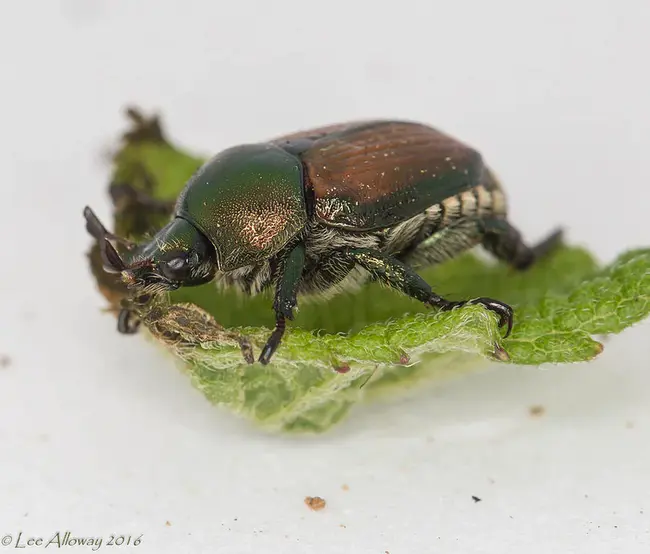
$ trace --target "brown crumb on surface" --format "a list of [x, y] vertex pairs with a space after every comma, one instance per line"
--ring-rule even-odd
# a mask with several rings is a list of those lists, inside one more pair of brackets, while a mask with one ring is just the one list
[[344, 528], [346, 528], [346, 525], [344, 524], [339, 524], [339, 527]]
[[529, 408], [529, 414], [533, 417], [539, 417], [543, 415], [544, 415], [545, 411], [546, 411], [543, 405], [534, 405]]
[[0, 368], [6, 368], [10, 366], [12, 361], [10, 357], [8, 355], [2, 354], [0, 356]]
[[171, 522], [167, 520], [165, 523], [165, 526], [169, 526], [167, 527], [171, 526]]
[[349, 486], [347, 484], [343, 484], [341, 488], [345, 491], [349, 491]]
[[311, 510], [316, 511], [322, 510], [326, 506], [326, 502], [323, 498], [319, 497], [315, 497], [307, 496], [304, 501], [305, 503]]

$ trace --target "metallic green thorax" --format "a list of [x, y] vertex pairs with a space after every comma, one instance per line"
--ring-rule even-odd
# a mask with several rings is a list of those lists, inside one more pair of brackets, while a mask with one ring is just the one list
[[205, 164], [187, 183], [177, 202], [175, 213], [195, 225], [213, 244], [216, 251], [218, 268], [223, 272], [262, 261], [275, 254], [305, 227], [308, 219], [304, 194], [302, 168], [300, 160], [278, 147], [270, 144], [254, 144], [239, 146], [223, 151]]

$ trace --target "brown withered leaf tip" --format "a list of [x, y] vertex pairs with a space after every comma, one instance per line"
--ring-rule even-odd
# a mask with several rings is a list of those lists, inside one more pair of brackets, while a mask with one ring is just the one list
[[544, 415], [545, 411], [546, 411], [543, 405], [534, 405], [529, 408], [529, 412], [530, 416], [535, 417], [539, 417], [543, 415]]
[[159, 116], [155, 115], [151, 117], [146, 117], [138, 107], [130, 106], [125, 109], [126, 116], [130, 119], [133, 126], [132, 129], [124, 133], [124, 139], [131, 142], [145, 141], [162, 142], [166, 142], [161, 128]]
[[319, 497], [315, 497], [307, 496], [304, 501], [309, 508], [314, 511], [319, 511], [326, 507], [326, 502], [323, 498]]

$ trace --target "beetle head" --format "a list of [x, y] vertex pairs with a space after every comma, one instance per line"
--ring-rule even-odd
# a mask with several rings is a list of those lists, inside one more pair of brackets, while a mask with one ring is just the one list
[[[87, 207], [84, 211], [87, 230], [98, 241], [105, 271], [120, 274], [123, 282], [140, 293], [154, 294], [178, 289], [182, 286], [196, 286], [209, 282], [214, 278], [217, 266], [215, 249], [208, 239], [189, 222], [181, 218], [175, 218], [158, 232], [149, 242], [137, 245], [115, 236], [108, 232], [91, 209]], [[125, 254], [120, 255], [110, 240], [127, 246]]]

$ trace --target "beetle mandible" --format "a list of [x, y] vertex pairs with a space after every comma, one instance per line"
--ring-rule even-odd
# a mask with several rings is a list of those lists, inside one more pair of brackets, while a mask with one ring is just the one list
[[[407, 121], [376, 120], [333, 125], [286, 135], [264, 143], [246, 144], [227, 149], [207, 161], [188, 181], [175, 204], [171, 220], [147, 243], [135, 245], [108, 232], [88, 206], [84, 212], [89, 232], [99, 241], [105, 270], [116, 273], [138, 294], [149, 295], [217, 280], [253, 295], [274, 285], [275, 326], [258, 359], [266, 365], [278, 347], [301, 294], [331, 294], [375, 279], [432, 307], [447, 310], [469, 303], [477, 303], [496, 313], [508, 336], [514, 323], [511, 306], [487, 297], [452, 302], [436, 294], [415, 269], [444, 261], [480, 244], [498, 259], [521, 271], [561, 243], [561, 229], [532, 247], [524, 243], [518, 230], [508, 222], [506, 200], [502, 187], [476, 150], [428, 125]], [[119, 254], [110, 241], [126, 243], [126, 253]]]

